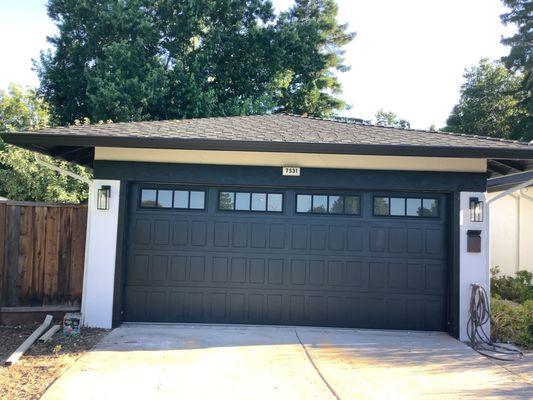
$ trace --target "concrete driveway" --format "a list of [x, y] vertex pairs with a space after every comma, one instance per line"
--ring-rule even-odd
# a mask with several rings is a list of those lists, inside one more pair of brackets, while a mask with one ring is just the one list
[[501, 365], [479, 355], [466, 346], [443, 333], [400, 332], [318, 328], [221, 325], [133, 325], [129, 324], [114, 330], [93, 350], [84, 356], [48, 389], [42, 399], [202, 399], [428, 399], [533, 398], [533, 370], [531, 358], [518, 365]]

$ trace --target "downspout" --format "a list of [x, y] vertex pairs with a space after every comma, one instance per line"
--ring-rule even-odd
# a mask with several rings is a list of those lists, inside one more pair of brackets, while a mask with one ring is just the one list
[[42, 166], [46, 167], [62, 174], [65, 175], [69, 176], [75, 179], [85, 183], [89, 185], [91, 184], [91, 180], [73, 172], [59, 167], [48, 162], [43, 159], [38, 155], [36, 155], [35, 158], [36, 163]]

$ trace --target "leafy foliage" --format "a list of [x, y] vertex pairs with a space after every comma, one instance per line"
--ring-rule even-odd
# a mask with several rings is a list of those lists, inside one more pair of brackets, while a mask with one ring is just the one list
[[477, 66], [466, 69], [464, 75], [465, 81], [461, 87], [459, 104], [455, 105], [447, 121], [446, 131], [460, 132], [512, 139], [533, 140], [533, 131], [524, 131], [522, 121], [528, 113], [523, 104], [523, 93], [519, 90], [522, 78], [519, 74], [515, 74], [507, 69], [499, 62], [492, 62], [487, 59], [482, 59]]
[[56, 51], [41, 54], [40, 61], [36, 66], [41, 82], [41, 91], [50, 104], [59, 124], [65, 124], [86, 116], [94, 121], [105, 120], [123, 121], [251, 114], [279, 111], [305, 113], [318, 116], [329, 115], [345, 106], [336, 96], [341, 92], [340, 83], [333, 74], [334, 69], [345, 70], [342, 60], [342, 47], [354, 37], [336, 22], [337, 8], [334, 0], [299, 0], [285, 13], [276, 17], [270, 0], [131, 0], [127, 2], [120, 0], [49, 0], [48, 12], [59, 28], [59, 35], [50, 39]]
[[504, 275], [500, 276], [498, 267], [491, 268], [491, 295], [504, 300], [508, 300], [519, 303], [522, 303], [528, 300], [533, 300], [533, 275], [531, 272], [523, 270], [516, 273], [514, 277]]
[[512, 303], [511, 301], [491, 298], [491, 316], [492, 322], [491, 327], [492, 333], [492, 337], [498, 341], [509, 342], [519, 345], [527, 349], [533, 349], [533, 300], [528, 300], [521, 304]]
[[[39, 165], [35, 161], [35, 153], [8, 145], [0, 141], [0, 195], [13, 200], [52, 201], [78, 203], [86, 199], [88, 195], [87, 185], [76, 180]], [[0, 130], [8, 132], [30, 130], [42, 128], [48, 125], [50, 117], [48, 108], [45, 102], [37, 96], [34, 90], [25, 90], [11, 84], [7, 91], [0, 91]], [[85, 168], [47, 158], [47, 161], [63, 168], [68, 169], [83, 176], [91, 177]]]
[[381, 109], [377, 112], [375, 116], [377, 125], [384, 126], [402, 128], [406, 129], [410, 128], [410, 122], [405, 119], [399, 118], [394, 112]]
[[[520, 85], [515, 92], [515, 96], [521, 100], [521, 104], [527, 111], [519, 120], [520, 129], [524, 132], [533, 132], [533, 2], [530, 0], [503, 0], [503, 2], [510, 10], [501, 16], [501, 21], [505, 24], [515, 24], [517, 28], [517, 32], [513, 35], [507, 38], [503, 38], [502, 43], [511, 47], [509, 55], [503, 58], [506, 66], [514, 71], [520, 71], [521, 80]], [[533, 133], [528, 139], [533, 139]]]

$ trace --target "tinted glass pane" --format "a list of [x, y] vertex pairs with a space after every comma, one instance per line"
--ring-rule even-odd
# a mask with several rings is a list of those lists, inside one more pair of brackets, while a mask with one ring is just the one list
[[220, 192], [219, 199], [219, 208], [222, 210], [233, 210], [234, 208], [234, 192]]
[[357, 196], [345, 196], [345, 212], [348, 214], [360, 214], [360, 198]]
[[174, 191], [174, 208], [188, 208], [189, 206], [189, 191], [183, 191], [179, 190], [181, 191]]
[[344, 200], [343, 196], [329, 196], [329, 212], [335, 214], [339, 214], [344, 213]]
[[156, 205], [156, 190], [152, 190], [145, 189], [141, 190], [141, 206], [144, 207], [155, 207]]
[[238, 210], [242, 210], [249, 211], [250, 209], [250, 193], [236, 193], [235, 196], [235, 209]]
[[253, 193], [252, 196], [252, 210], [255, 211], [265, 211], [266, 209], [266, 194], [264, 193]]
[[304, 212], [306, 213], [311, 212], [311, 195], [297, 195], [297, 212]]
[[377, 215], [389, 215], [389, 198], [383, 197], [374, 197], [374, 214]]
[[191, 191], [190, 194], [190, 203], [189, 207], [192, 209], [204, 209], [205, 207], [205, 192], [201, 191]]
[[268, 211], [275, 212], [280, 212], [282, 211], [283, 195], [281, 194], [268, 194]]
[[423, 199], [423, 216], [430, 217], [434, 217], [438, 216], [438, 201], [435, 199]]
[[313, 210], [311, 210], [315, 213], [326, 213], [327, 211], [328, 203], [327, 205], [328, 200], [328, 196], [318, 195], [313, 195]]
[[403, 198], [390, 198], [390, 215], [397, 216], [405, 216], [405, 199]]
[[406, 215], [409, 216], [421, 216], [422, 214], [422, 203], [421, 199], [411, 198], [407, 198], [409, 199], [406, 199], [407, 204], [406, 207]]
[[174, 193], [170, 190], [159, 190], [158, 192], [158, 196], [157, 200], [158, 204], [158, 207], [167, 208], [171, 208], [172, 206], [172, 193]]

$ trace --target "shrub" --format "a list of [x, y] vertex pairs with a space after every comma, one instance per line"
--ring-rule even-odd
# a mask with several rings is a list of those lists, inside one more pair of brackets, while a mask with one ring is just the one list
[[510, 342], [521, 346], [527, 349], [533, 349], [533, 300], [528, 300], [521, 304], [514, 303], [510, 301], [493, 298], [491, 300], [491, 317], [492, 321], [491, 330], [491, 334], [494, 339], [504, 342]]
[[515, 277], [505, 276], [507, 275], [497, 276], [500, 268], [496, 267], [491, 270], [491, 295], [494, 297], [519, 303], [523, 303], [528, 300], [533, 300], [533, 274], [528, 271], [520, 271], [515, 274]]

